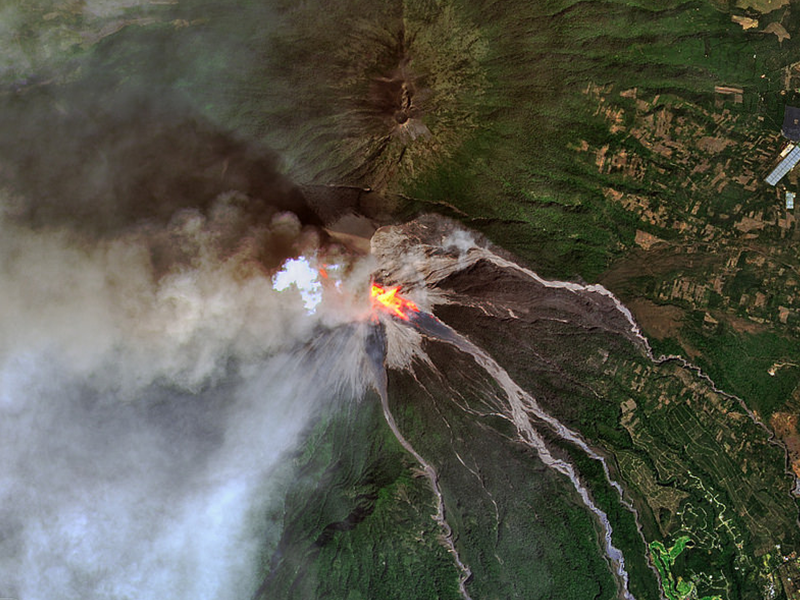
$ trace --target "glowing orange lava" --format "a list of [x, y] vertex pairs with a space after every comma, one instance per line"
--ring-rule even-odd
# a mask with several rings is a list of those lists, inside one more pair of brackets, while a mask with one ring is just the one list
[[389, 287], [385, 287], [377, 283], [372, 283], [371, 296], [373, 301], [373, 305], [388, 312], [392, 315], [404, 320], [409, 321], [411, 313], [419, 312], [419, 309], [413, 301], [398, 295], [400, 286]]

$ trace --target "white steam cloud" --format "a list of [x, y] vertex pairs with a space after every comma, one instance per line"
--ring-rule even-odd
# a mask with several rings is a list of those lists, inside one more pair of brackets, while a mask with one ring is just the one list
[[322, 286], [319, 269], [314, 269], [306, 258], [288, 259], [279, 273], [275, 274], [273, 286], [275, 290], [282, 291], [293, 287], [299, 291], [307, 311], [313, 311], [322, 300]]
[[78, 599], [245, 599], [254, 591], [258, 553], [275, 537], [262, 515], [276, 489], [273, 475], [321, 403], [343, 394], [356, 395], [365, 383], [369, 261], [346, 265], [339, 285], [316, 289], [318, 307], [310, 314], [296, 285], [279, 291], [257, 257], [270, 244], [310, 256], [319, 251], [317, 235], [289, 213], [277, 213], [266, 224], [251, 227], [234, 199], [223, 196], [207, 214], [189, 210], [179, 213], [167, 228], [136, 230], [94, 243], [66, 229], [31, 229], [3, 214], [12, 204], [0, 199], [0, 577], [0, 596], [23, 600]]

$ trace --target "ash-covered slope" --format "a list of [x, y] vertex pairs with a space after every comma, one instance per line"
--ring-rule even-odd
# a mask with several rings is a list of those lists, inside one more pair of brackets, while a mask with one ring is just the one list
[[[618, 538], [636, 547], [637, 541], [616, 533], [606, 508], [600, 505], [567, 455], [556, 446], [563, 441], [599, 464], [605, 480], [596, 482], [604, 495], [617, 494], [631, 514], [618, 514], [618, 528], [636, 532], [635, 514], [604, 458], [589, 446], [577, 431], [565, 425], [538, 403], [538, 392], [547, 390], [548, 396], [591, 406], [585, 385], [560, 366], [560, 355], [550, 357], [522, 344], [502, 322], [518, 320], [541, 326], [542, 334], [559, 327], [576, 351], [576, 360], [595, 342], [589, 339], [583, 348], [573, 342], [593, 334], [629, 354], [638, 354], [644, 347], [630, 316], [605, 289], [542, 280], [488, 249], [475, 245], [468, 233], [433, 215], [400, 227], [381, 230], [373, 239], [373, 247], [386, 276], [405, 286], [411, 294], [420, 289], [421, 303], [437, 314], [448, 305], [454, 318], [447, 324], [428, 312], [410, 315], [410, 324], [419, 336], [416, 350], [400, 349], [409, 344], [408, 336], [397, 335], [397, 323], [389, 324], [389, 363], [411, 372], [414, 381], [436, 405], [439, 419], [424, 419], [425, 423], [440, 421], [442, 429], [449, 432], [447, 447], [429, 448], [447, 474], [441, 486], [461, 489], [456, 499], [469, 498], [471, 486], [490, 499], [494, 511], [479, 511], [475, 506], [465, 510], [479, 527], [458, 528], [466, 564], [474, 565], [471, 588], [482, 597], [501, 587], [509, 572], [523, 572], [507, 590], [542, 597], [634, 597], [631, 589], [654, 591], [643, 560], [644, 540], [632, 558], [638, 574], [632, 585]], [[501, 336], [504, 350], [492, 354], [460, 332], [470, 329], [480, 314], [487, 337]], [[523, 388], [508, 374], [502, 363], [512, 361], [529, 365], [543, 385]], [[390, 396], [414, 396], [413, 386], [400, 375], [391, 379]], [[512, 457], [520, 446], [534, 451], [521, 461]], [[403, 365], [393, 354], [416, 357]], [[500, 470], [504, 478], [483, 475]], [[543, 513], [533, 519], [529, 506]], [[519, 545], [519, 532], [525, 532], [522, 538], [531, 542]], [[494, 452], [481, 447], [488, 441]], [[583, 556], [575, 565], [570, 557]], [[464, 514], [452, 517], [463, 523]]]
[[[666, 591], [679, 574], [702, 595], [724, 591], [727, 597], [768, 597], [775, 582], [772, 568], [758, 558], [796, 544], [796, 509], [790, 493], [794, 480], [785, 473], [783, 452], [736, 399], [723, 393], [683, 363], [655, 362], [628, 311], [603, 287], [545, 280], [489, 247], [472, 241], [450, 223], [436, 217], [426, 217], [404, 226], [380, 231], [372, 241], [386, 277], [402, 285], [456, 334], [470, 342], [455, 341], [438, 330], [419, 326], [430, 362], [416, 360], [407, 366], [413, 374], [428, 373], [427, 393], [437, 406], [456, 403], [480, 419], [503, 417], [514, 424], [510, 438], [538, 448], [539, 458], [547, 463], [547, 455], [526, 430], [527, 420], [546, 441], [550, 453], [573, 463], [579, 481], [589, 488], [595, 505], [582, 501], [602, 525], [601, 509], [608, 513], [609, 523], [601, 528], [624, 553], [632, 594], [644, 598], [653, 597], [654, 576], [643, 556], [646, 541], [649, 566], [658, 568]], [[659, 561], [657, 543], [673, 541], [688, 536], [695, 546], [673, 573]], [[450, 459], [482, 475], [503, 466], [478, 453], [473, 464], [458, 456]], [[463, 381], [489, 379], [501, 392], [477, 392]], [[452, 444], [473, 447], [476, 437], [452, 434]], [[575, 556], [568, 536], [552, 545], [565, 554]], [[487, 563], [485, 551], [473, 565], [474, 589], [480, 589], [478, 564]], [[511, 532], [525, 527], [511, 518], [504, 526]], [[464, 554], [470, 553], [469, 533], [464, 532]], [[407, 388], [398, 374], [398, 395]], [[570, 494], [574, 501], [581, 491], [577, 483]], [[454, 347], [462, 354], [460, 363], [452, 358]], [[563, 481], [569, 470], [555, 466]], [[618, 583], [625, 578], [615, 561]], [[552, 532], [540, 539], [554, 540], [559, 537]], [[601, 542], [606, 557], [615, 555]], [[554, 564], [570, 564], [565, 555]], [[440, 448], [441, 465], [448, 453]], [[496, 564], [509, 565], [500, 555]], [[391, 349], [393, 325], [388, 328]]]
[[[386, 341], [386, 388], [379, 373], [375, 382], [389, 427], [377, 425], [378, 397], [357, 405], [360, 418], [370, 418], [374, 431], [319, 435], [307, 448], [328, 448], [337, 435], [351, 435], [352, 444], [324, 454], [330, 462], [305, 461], [319, 472], [302, 510], [287, 502], [283, 551], [295, 556], [295, 563], [274, 557], [267, 580], [284, 584], [259, 597], [295, 597], [298, 589], [317, 597], [375, 597], [390, 588], [392, 597], [533, 598], [673, 598], [677, 593], [734, 598], [770, 597], [775, 581], [769, 558], [780, 543], [784, 553], [796, 545], [796, 514], [782, 452], [735, 398], [724, 394], [686, 365], [655, 360], [627, 310], [604, 287], [545, 280], [444, 218], [430, 215], [404, 225], [380, 229], [371, 240], [382, 284], [397, 285], [411, 303], [399, 313], [376, 306]], [[297, 514], [326, 514], [319, 507], [339, 505], [340, 518], [297, 527]], [[370, 457], [370, 467], [352, 468], [352, 455]]]

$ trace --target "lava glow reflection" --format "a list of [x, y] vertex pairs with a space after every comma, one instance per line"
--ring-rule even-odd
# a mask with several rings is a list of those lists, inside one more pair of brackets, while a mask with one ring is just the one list
[[371, 294], [373, 306], [403, 320], [409, 321], [411, 314], [419, 312], [417, 305], [412, 301], [397, 294], [401, 286], [385, 287], [380, 284], [373, 282], [371, 289]]

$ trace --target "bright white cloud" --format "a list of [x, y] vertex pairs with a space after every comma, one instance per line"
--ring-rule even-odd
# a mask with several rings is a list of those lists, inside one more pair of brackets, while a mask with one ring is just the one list
[[[268, 504], [280, 496], [284, 453], [293, 449], [312, 415], [339, 396], [358, 395], [372, 371], [365, 370], [369, 274], [374, 264], [342, 254], [336, 256], [342, 267], [332, 269], [330, 292], [325, 294], [315, 263], [318, 250], [307, 242], [297, 217], [284, 212], [259, 228], [247, 227], [246, 215], [223, 219], [194, 212], [179, 214], [165, 230], [92, 241], [65, 229], [29, 229], [2, 216], [9, 203], [0, 196], [0, 464], [0, 597], [118, 600], [209, 598], [228, 600], [251, 597], [258, 582], [260, 553], [277, 543], [280, 523], [267, 520]], [[266, 274], [258, 256], [271, 243], [296, 252], [308, 247], [311, 258], [291, 259], [274, 278]], [[164, 273], [153, 268], [150, 251], [155, 241], [177, 256]], [[220, 251], [229, 236], [238, 240], [235, 253]]]
[[304, 257], [290, 259], [285, 262], [283, 268], [275, 275], [273, 286], [276, 291], [283, 291], [293, 286], [299, 291], [307, 310], [313, 312], [322, 300], [322, 287], [319, 270], [312, 267], [308, 259]]

